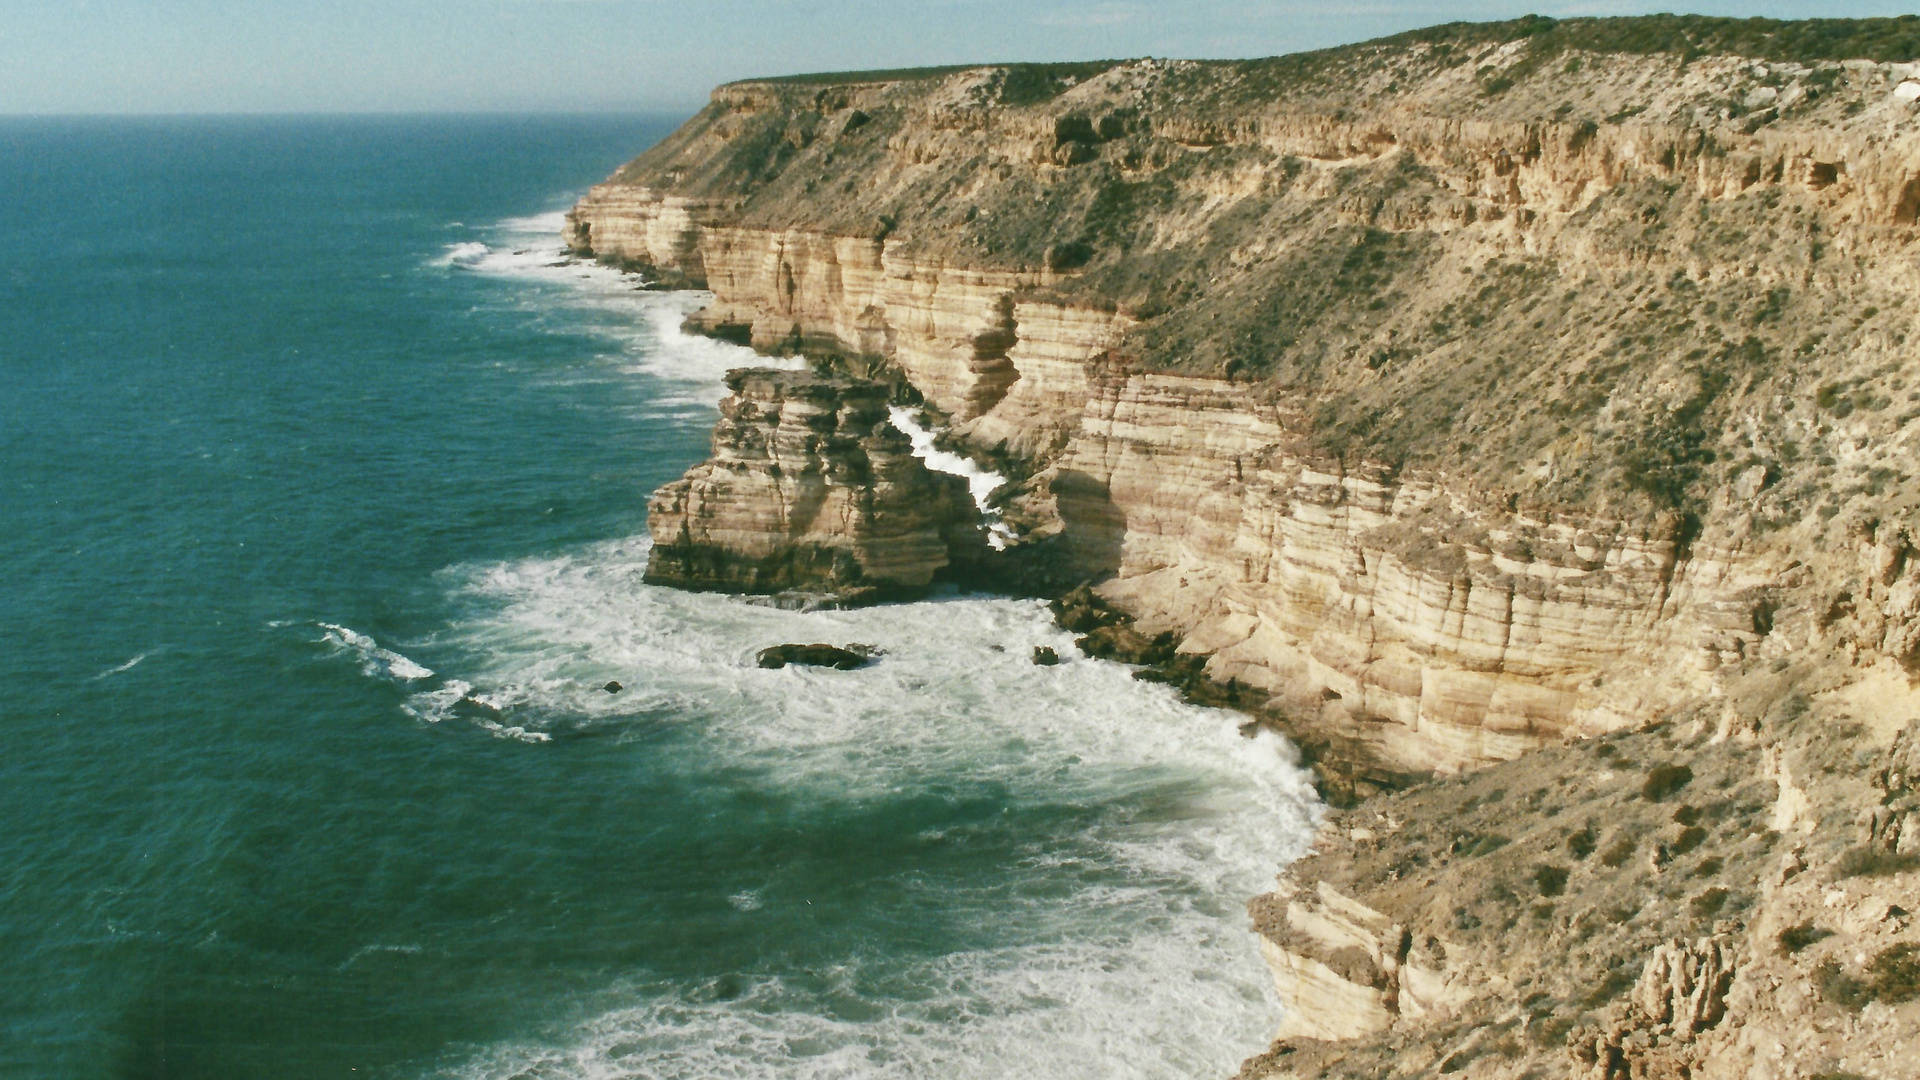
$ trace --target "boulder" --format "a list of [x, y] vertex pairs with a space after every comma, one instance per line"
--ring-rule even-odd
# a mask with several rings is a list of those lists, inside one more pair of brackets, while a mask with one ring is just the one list
[[831, 667], [841, 670], [852, 670], [863, 666], [869, 662], [873, 650], [859, 647], [844, 648], [824, 643], [804, 644], [788, 643], [769, 647], [760, 651], [757, 658], [758, 666], [765, 669], [781, 669], [789, 664]]

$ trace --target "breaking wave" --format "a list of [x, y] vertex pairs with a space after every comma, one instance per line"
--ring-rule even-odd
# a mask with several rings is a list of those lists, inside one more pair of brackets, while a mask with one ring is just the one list
[[[797, 612], [642, 584], [647, 542], [601, 543], [567, 555], [450, 570], [447, 587], [472, 613], [445, 640], [473, 664], [462, 676], [532, 729], [607, 730], [666, 723], [684, 727], [707, 764], [807, 801], [856, 803], [960, 784], [1005, 792], [1012, 805], [1102, 807], [1069, 835], [1030, 845], [990, 878], [915, 896], [929, 916], [991, 928], [1000, 943], [912, 959], [853, 950], [829, 970], [733, 976], [725, 994], [710, 980], [645, 982], [623, 989], [624, 1002], [540, 1039], [510, 1042], [446, 1067], [443, 1075], [469, 1077], [1009, 1077], [1177, 1077], [1226, 1074], [1268, 1040], [1279, 1013], [1242, 906], [1308, 839], [1318, 805], [1289, 745], [1271, 735], [1241, 736], [1236, 715], [1184, 705], [1168, 688], [1135, 682], [1123, 666], [1081, 658], [1038, 602], [961, 596], [853, 611]], [[881, 659], [858, 671], [757, 668], [756, 650], [779, 641], [856, 641], [879, 646]], [[783, 900], [749, 889], [726, 898], [735, 910], [759, 918]], [[1029, 659], [1036, 645], [1054, 647], [1067, 662], [1043, 668]]]
[[[731, 885], [715, 901], [739, 919], [805, 927], [813, 917], [966, 926], [966, 941], [913, 955], [894, 948], [847, 946], [825, 963], [669, 977], [641, 969], [616, 974], [567, 1021], [443, 1061], [432, 1074], [452, 1078], [706, 1078], [947, 1077], [1164, 1078], [1227, 1074], [1270, 1039], [1280, 1011], [1243, 907], [1309, 840], [1319, 806], [1290, 746], [1273, 735], [1242, 736], [1237, 715], [1185, 705], [1170, 688], [1136, 682], [1124, 666], [1084, 659], [1037, 601], [959, 596], [851, 611], [791, 612], [741, 599], [645, 586], [646, 538], [595, 543], [557, 555], [449, 568], [441, 581], [456, 617], [432, 639], [441, 681], [407, 683], [406, 711], [424, 721], [466, 720], [502, 738], [552, 743], [544, 755], [584, 737], [645, 740], [663, 769], [737, 778], [797, 806], [875, 806], [929, 792], [987, 791], [1005, 807], [992, 822], [931, 825], [925, 844], [968, 846], [985, 830], [1016, 836], [1003, 863], [976, 875], [901, 866], [899, 891], [868, 895], [856, 912], [806, 913], [812, 902], [772, 884]], [[731, 367], [802, 364], [681, 331], [707, 294], [647, 291], [635, 276], [566, 256], [557, 214], [507, 221], [444, 250], [437, 268], [529, 282], [527, 299], [614, 343], [621, 371], [662, 380], [647, 417], [704, 425]], [[989, 504], [1003, 477], [935, 446], [935, 434], [909, 410], [892, 417], [931, 468], [965, 477], [999, 548], [1012, 536]], [[769, 644], [814, 641], [873, 644], [880, 658], [862, 670], [759, 669], [755, 653]], [[1065, 661], [1045, 668], [1029, 658], [1044, 645]], [[1066, 824], [1021, 833], [1030, 814]]]
[[[709, 410], [726, 393], [722, 380], [726, 372], [739, 367], [764, 366], [798, 369], [806, 366], [801, 357], [766, 357], [738, 344], [687, 333], [681, 328], [688, 316], [711, 301], [710, 293], [694, 291], [651, 291], [639, 275], [571, 256], [560, 239], [565, 213], [555, 213], [506, 220], [485, 231], [486, 240], [454, 243], [431, 263], [436, 267], [538, 283], [558, 289], [528, 302], [586, 310], [604, 318], [569, 324], [572, 329], [589, 329], [611, 340], [619, 348], [627, 374], [642, 374], [686, 385], [678, 400]], [[660, 400], [656, 406], [672, 405], [672, 400]]]
[[380, 647], [372, 637], [340, 625], [319, 623], [324, 632], [322, 640], [353, 656], [360, 662], [363, 672], [370, 677], [391, 679], [404, 682], [409, 682], [433, 677], [435, 672], [396, 652]]

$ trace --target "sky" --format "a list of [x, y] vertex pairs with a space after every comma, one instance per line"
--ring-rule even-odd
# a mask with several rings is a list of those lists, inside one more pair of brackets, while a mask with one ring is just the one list
[[1878, 2], [1629, 3], [1618, 0], [1569, 4], [1483, 0], [1448, 4], [1422, 0], [887, 0], [173, 0], [0, 0], [0, 114], [599, 111], [691, 113], [719, 82], [769, 74], [1018, 60], [1079, 60], [1149, 56], [1198, 58], [1263, 56], [1346, 43], [1440, 22], [1510, 18], [1530, 12], [1557, 16], [1635, 14], [1664, 10], [1781, 17], [1894, 15], [1916, 10], [1920, 1]]

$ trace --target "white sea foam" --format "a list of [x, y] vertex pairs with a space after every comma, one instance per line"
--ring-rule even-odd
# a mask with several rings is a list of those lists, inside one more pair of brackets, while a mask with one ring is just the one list
[[[981, 926], [1019, 927], [993, 944], [923, 959], [858, 953], [811, 977], [759, 975], [721, 995], [714, 987], [661, 980], [609, 990], [591, 1020], [480, 1052], [446, 1070], [459, 1077], [644, 1077], [662, 1080], [937, 1076], [962, 1080], [1048, 1075], [1059, 1080], [1223, 1075], [1266, 1044], [1280, 1016], [1242, 906], [1309, 838], [1318, 806], [1289, 746], [1271, 735], [1241, 738], [1235, 716], [1183, 705], [1169, 688], [1135, 682], [1124, 667], [1082, 658], [1037, 602], [965, 597], [844, 612], [793, 612], [736, 598], [644, 586], [645, 538], [597, 544], [562, 556], [448, 570], [447, 587], [471, 615], [435, 638], [459, 676], [411, 694], [407, 708], [428, 721], [462, 715], [506, 738], [544, 739], [556, 724], [617, 729], [642, 717], [684, 724], [717, 768], [748, 773], [797, 800], [886, 799], [947, 784], [988, 785], [1022, 805], [1103, 807], [1068, 841], [1029, 844], [990, 881], [949, 883], [912, 901]], [[445, 268], [564, 285], [536, 302], [590, 312], [583, 325], [617, 344], [621, 371], [677, 384], [647, 403], [653, 414], [704, 423], [727, 369], [771, 362], [741, 347], [683, 333], [679, 326], [707, 294], [640, 292], [632, 275], [565, 259], [557, 214], [502, 223], [485, 236], [486, 252], [447, 250]], [[886, 652], [858, 672], [757, 668], [756, 650], [781, 641], [870, 642]], [[912, 413], [894, 418], [933, 468], [963, 476], [983, 514], [1002, 477], [934, 446], [934, 436]], [[801, 899], [753, 888], [727, 898], [736, 911], [770, 918]], [[1034, 646], [1052, 646], [1066, 662], [1043, 668], [1028, 661]], [[483, 703], [499, 721], [454, 709], [463, 699]]]
[[[990, 784], [1022, 804], [1105, 806], [1068, 845], [1035, 845], [974, 895], [928, 894], [919, 902], [1021, 929], [1019, 944], [969, 949], [927, 959], [852, 955], [821, 985], [765, 977], [725, 1001], [700, 986], [664, 984], [631, 988], [627, 1003], [549, 1038], [496, 1046], [450, 1071], [461, 1076], [712, 1078], [782, 1077], [1149, 1078], [1224, 1075], [1270, 1039], [1279, 1011], [1242, 907], [1309, 838], [1317, 804], [1289, 746], [1273, 736], [1241, 737], [1234, 715], [1184, 705], [1169, 688], [1136, 682], [1125, 667], [1081, 658], [1037, 601], [955, 598], [842, 612], [796, 612], [641, 584], [648, 544], [642, 539], [596, 545], [565, 556], [449, 570], [449, 587], [479, 614], [450, 628], [440, 643], [473, 659], [463, 676], [527, 713], [591, 725], [624, 723], [623, 714], [666, 716], [697, 728], [702, 752], [801, 799], [885, 798], [943, 783]], [[758, 669], [754, 652], [778, 641], [858, 641], [879, 645], [886, 655], [864, 670]], [[798, 901], [746, 892], [731, 898], [741, 911]], [[1034, 645], [1053, 646], [1067, 662], [1043, 668], [1028, 660]], [[598, 689], [611, 678], [627, 687], [618, 697]]]
[[623, 270], [573, 258], [560, 239], [564, 210], [527, 217], [504, 220], [485, 232], [486, 240], [452, 244], [432, 263], [436, 267], [563, 286], [567, 298], [560, 303], [611, 317], [571, 323], [569, 330], [596, 332], [614, 341], [625, 360], [621, 370], [685, 384], [684, 401], [710, 409], [726, 392], [721, 380], [728, 370], [745, 366], [805, 367], [803, 357], [765, 357], [743, 346], [682, 331], [686, 317], [712, 300], [709, 293], [695, 291], [645, 292], [643, 278]]
[[370, 677], [382, 677], [404, 682], [409, 682], [433, 677], [435, 672], [396, 652], [381, 647], [369, 636], [340, 625], [325, 623], [318, 623], [324, 632], [322, 640], [356, 657], [360, 662], [364, 673]]
[[350, 967], [364, 959], [384, 955], [403, 955], [407, 956], [418, 955], [424, 951], [420, 945], [389, 945], [374, 944], [361, 947], [339, 966], [343, 970]]
[[539, 214], [502, 220], [497, 227], [507, 233], [550, 238], [559, 236], [565, 227], [567, 210], [553, 210]]
[[916, 410], [900, 406], [890, 406], [891, 424], [910, 438], [915, 456], [921, 458], [930, 470], [966, 478], [970, 494], [988, 524], [988, 541], [995, 550], [1003, 550], [1015, 535], [990, 505], [991, 496], [1006, 482], [1003, 474], [985, 469], [969, 458], [936, 447], [937, 433], [930, 429]]
[[449, 266], [475, 266], [485, 261], [492, 253], [486, 244], [478, 242], [465, 242], [450, 246], [445, 254], [438, 261], [438, 265]]
[[130, 670], [139, 664], [147, 657], [147, 653], [140, 653], [120, 665], [104, 670], [94, 676], [95, 680], [103, 679], [113, 675], [119, 674]]

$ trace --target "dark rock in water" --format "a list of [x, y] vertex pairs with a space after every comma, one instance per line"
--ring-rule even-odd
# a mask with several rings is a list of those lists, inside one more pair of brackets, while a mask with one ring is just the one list
[[1174, 658], [1179, 641], [1176, 635], [1166, 632], [1151, 637], [1141, 634], [1130, 625], [1117, 625], [1098, 628], [1076, 640], [1076, 645], [1089, 656], [1129, 663], [1152, 665], [1166, 662]]
[[503, 714], [502, 710], [469, 694], [460, 698], [451, 708], [452, 714], [466, 719], [474, 719], [499, 720]]
[[760, 668], [779, 669], [791, 664], [813, 666], [828, 666], [843, 670], [852, 670], [865, 665], [875, 650], [866, 646], [852, 646], [844, 648], [822, 643], [809, 644], [782, 644], [761, 650], [757, 657]]
[[1149, 637], [1134, 629], [1132, 617], [1113, 607], [1084, 585], [1052, 601], [1050, 605], [1059, 626], [1080, 635], [1075, 643], [1087, 656], [1129, 663], [1151, 665], [1164, 663], [1174, 659], [1179, 642], [1178, 635], [1166, 632]]
[[608, 694], [618, 694], [624, 690], [624, 686], [617, 681], [609, 681], [603, 688]]
[[1036, 646], [1032, 652], [1032, 663], [1041, 666], [1055, 666], [1061, 661], [1055, 648], [1044, 646]]
[[1061, 627], [1076, 634], [1084, 634], [1103, 627], [1130, 622], [1128, 617], [1114, 609], [1084, 584], [1052, 601], [1049, 605]]

